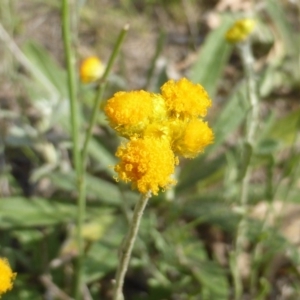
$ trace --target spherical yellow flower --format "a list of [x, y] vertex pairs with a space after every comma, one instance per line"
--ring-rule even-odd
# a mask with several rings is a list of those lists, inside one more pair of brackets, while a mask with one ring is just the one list
[[7, 259], [3, 258], [0, 258], [0, 298], [2, 294], [12, 289], [14, 278], [15, 280], [16, 274], [17, 273], [13, 273]]
[[166, 106], [169, 111], [171, 115], [177, 118], [191, 118], [200, 116], [203, 117], [207, 114], [207, 108], [211, 106], [211, 100], [208, 95], [204, 88], [199, 84], [194, 84], [185, 78], [183, 78], [176, 82], [174, 80], [170, 80], [161, 87], [162, 95], [166, 103]]
[[122, 92], [118, 92], [110, 99], [107, 102], [104, 109], [112, 127], [121, 135], [127, 137], [135, 135], [141, 135], [146, 127], [153, 121], [162, 119], [166, 115], [166, 111], [163, 99], [158, 95], [141, 90], [140, 91]]
[[174, 138], [173, 142], [172, 147], [175, 153], [187, 158], [193, 158], [203, 151], [205, 147], [213, 142], [214, 136], [212, 131], [209, 127], [207, 123], [199, 119], [193, 119], [184, 125], [185, 124], [177, 124], [177, 129], [174, 134]]
[[132, 182], [132, 187], [138, 189], [140, 193], [146, 194], [149, 191], [156, 195], [160, 188], [166, 188], [176, 182], [171, 177], [174, 172], [175, 164], [177, 164], [177, 158], [175, 158], [168, 141], [161, 139], [156, 139], [152, 137], [146, 137], [144, 138], [133, 138], [125, 145], [121, 145], [116, 152], [116, 156], [120, 158], [120, 162], [115, 166], [115, 170], [118, 174], [118, 178], [126, 182]]
[[90, 83], [95, 81], [99, 79], [103, 74], [105, 69], [104, 65], [101, 60], [97, 57], [95, 56], [91, 56], [82, 61], [81, 65], [80, 66], [80, 76], [81, 82], [86, 83]]
[[225, 37], [228, 42], [233, 43], [237, 43], [242, 41], [246, 39], [253, 31], [255, 27], [255, 21], [252, 19], [244, 18], [246, 19], [241, 19], [235, 22], [231, 27], [226, 33]]

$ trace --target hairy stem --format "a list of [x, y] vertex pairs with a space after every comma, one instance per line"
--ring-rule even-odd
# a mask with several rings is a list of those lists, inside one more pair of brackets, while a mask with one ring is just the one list
[[136, 239], [140, 224], [143, 212], [151, 195], [150, 191], [146, 194], [142, 194], [140, 199], [137, 203], [134, 210], [131, 222], [128, 232], [121, 246], [120, 253], [119, 262], [118, 266], [115, 280], [114, 293], [113, 300], [124, 300], [123, 293], [123, 287], [125, 275], [127, 271], [134, 243]]
[[249, 102], [249, 112], [247, 117], [246, 132], [243, 150], [243, 172], [241, 181], [240, 198], [240, 203], [242, 211], [242, 216], [238, 226], [237, 233], [236, 243], [235, 247], [234, 268], [235, 300], [241, 299], [242, 289], [242, 282], [239, 267], [239, 263], [242, 253], [246, 246], [247, 240], [247, 213], [249, 189], [250, 177], [251, 170], [250, 163], [254, 146], [255, 148], [255, 135], [257, 130], [259, 119], [259, 104], [254, 68], [253, 70], [254, 60], [251, 48], [250, 42], [248, 41], [239, 45], [239, 50], [242, 61], [246, 79], [247, 93], [247, 98]]

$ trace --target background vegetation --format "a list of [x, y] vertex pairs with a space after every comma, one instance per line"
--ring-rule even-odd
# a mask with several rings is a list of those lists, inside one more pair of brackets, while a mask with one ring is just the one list
[[[132, 1], [78, 0], [79, 14], [74, 7], [72, 21], [79, 61], [89, 55], [97, 55], [106, 63], [120, 30], [126, 23], [130, 23], [130, 30], [109, 80], [105, 98], [110, 97], [115, 91], [146, 88], [155, 92], [169, 78], [179, 79], [184, 76], [203, 85], [208, 91], [214, 103], [208, 116], [215, 133], [215, 143], [195, 160], [185, 160], [177, 169], [178, 186], [151, 199], [146, 210], [125, 283], [125, 299], [186, 300], [208, 299], [212, 300], [233, 299], [234, 291], [231, 260], [239, 221], [244, 213], [249, 225], [247, 233], [247, 247], [237, 265], [243, 276], [243, 299], [300, 299], [300, 293], [300, 216], [299, 145], [300, 109], [300, 34], [300, 1], [267, 0], [255, 1], [222, 0], [216, 1], [177, 0], [167, 1], [152, 0]], [[73, 260], [77, 252], [75, 236], [76, 201], [75, 174], [72, 158], [66, 71], [61, 29], [61, 9], [59, 0], [2, 0], [0, 4], [0, 195], [0, 255], [8, 258], [13, 268], [18, 274], [14, 289], [2, 299], [70, 299], [74, 273]], [[100, 113], [88, 152], [87, 199], [87, 213], [83, 231], [86, 257], [84, 268], [84, 278], [86, 285], [85, 299], [110, 299], [117, 262], [117, 251], [126, 230], [132, 207], [139, 195], [127, 185], [114, 182], [112, 167], [116, 161], [114, 153], [120, 140], [108, 126], [104, 114]], [[260, 101], [260, 116], [256, 147], [253, 151], [248, 207], [241, 207], [239, 198], [240, 176], [243, 166], [240, 156], [245, 129], [245, 121], [249, 109], [245, 95], [245, 80], [240, 59], [235, 48], [224, 41], [224, 34], [235, 19], [247, 16], [256, 17], [257, 27], [253, 37], [256, 77]], [[79, 85], [80, 117], [83, 125], [89, 121], [96, 85]]]

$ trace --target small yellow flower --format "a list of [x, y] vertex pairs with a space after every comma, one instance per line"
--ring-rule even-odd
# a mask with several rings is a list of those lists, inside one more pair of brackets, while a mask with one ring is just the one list
[[13, 273], [9, 264], [6, 258], [0, 258], [0, 298], [2, 294], [12, 289], [14, 278], [15, 280], [16, 274], [17, 273]]
[[105, 69], [104, 65], [101, 60], [97, 57], [96, 56], [92, 56], [83, 60], [80, 66], [80, 76], [81, 82], [86, 83], [90, 83], [95, 81], [99, 79], [103, 74]]
[[110, 99], [107, 102], [104, 109], [112, 127], [121, 135], [125, 137], [129, 137], [135, 135], [142, 135], [144, 130], [150, 123], [165, 117], [166, 112], [163, 99], [158, 95], [141, 90], [140, 91], [122, 92], [118, 92]]
[[174, 172], [175, 164], [177, 164], [177, 158], [175, 158], [168, 141], [151, 137], [146, 137], [144, 138], [133, 138], [125, 145], [121, 145], [116, 152], [116, 156], [120, 158], [120, 162], [115, 166], [115, 170], [118, 174], [118, 178], [126, 182], [132, 182], [132, 187], [138, 189], [140, 193], [146, 194], [149, 191], [156, 195], [161, 187], [163, 189], [175, 183], [175, 180], [170, 177]]
[[183, 125], [177, 124], [177, 130], [175, 134], [174, 139], [172, 146], [176, 154], [181, 155], [186, 158], [192, 158], [196, 157], [199, 153], [203, 152], [205, 147], [213, 142], [214, 137], [213, 133], [211, 129], [206, 122], [199, 119], [193, 119], [189, 122], [185, 124], [187, 125], [181, 124]]
[[237, 43], [242, 41], [246, 39], [253, 31], [255, 27], [255, 22], [253, 19], [245, 18], [246, 19], [241, 19], [235, 22], [226, 33], [225, 37], [228, 42], [233, 43]]
[[185, 78], [183, 78], [176, 82], [174, 80], [170, 80], [161, 87], [162, 95], [166, 103], [166, 106], [169, 111], [171, 115], [177, 118], [187, 119], [200, 116], [203, 117], [207, 114], [207, 108], [211, 106], [211, 100], [208, 95], [204, 88], [199, 84], [194, 84]]

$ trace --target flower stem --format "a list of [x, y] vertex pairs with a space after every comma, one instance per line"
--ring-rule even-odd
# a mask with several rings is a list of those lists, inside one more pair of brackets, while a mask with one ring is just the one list
[[240, 199], [240, 203], [242, 211], [242, 216], [237, 229], [237, 233], [234, 257], [235, 262], [233, 266], [234, 270], [233, 272], [235, 288], [235, 300], [241, 299], [242, 289], [242, 281], [239, 266], [240, 257], [246, 246], [247, 240], [247, 213], [249, 189], [250, 177], [251, 170], [250, 163], [255, 143], [255, 136], [259, 120], [259, 104], [254, 69], [253, 70], [254, 59], [251, 48], [250, 42], [248, 41], [239, 45], [239, 50], [246, 78], [247, 92], [247, 97], [249, 101], [249, 113], [247, 119], [246, 135], [242, 152], [243, 154], [243, 170], [241, 180]]
[[81, 298], [82, 274], [82, 270], [84, 257], [83, 241], [82, 236], [82, 229], [85, 216], [86, 204], [86, 161], [89, 141], [90, 141], [92, 133], [92, 128], [94, 127], [99, 109], [99, 105], [105, 90], [108, 77], [126, 34], [129, 28], [129, 25], [125, 25], [119, 36], [115, 47], [113, 51], [99, 87], [94, 103], [92, 114], [84, 141], [83, 147], [81, 153], [79, 147], [79, 143], [78, 106], [76, 96], [77, 96], [76, 75], [76, 61], [73, 47], [76, 36], [74, 35], [72, 40], [71, 35], [70, 5], [68, 0], [62, 0], [62, 28], [64, 45], [67, 65], [68, 83], [68, 87], [70, 103], [70, 108], [71, 126], [73, 146], [73, 159], [76, 172], [76, 180], [78, 193], [77, 208], [77, 236], [78, 254], [76, 264], [75, 293], [75, 299], [78, 300]]
[[79, 130], [78, 111], [77, 94], [76, 71], [76, 59], [71, 36], [70, 23], [70, 6], [68, 0], [62, 0], [62, 31], [67, 67], [67, 76], [70, 107], [70, 117], [71, 127], [73, 160], [76, 172], [76, 184], [78, 192], [77, 207], [77, 235], [76, 235], [78, 250], [78, 254], [76, 263], [75, 296], [76, 300], [80, 300], [80, 293], [83, 259], [83, 250], [82, 229], [85, 212], [85, 196], [84, 183], [82, 179], [82, 173], [83, 173], [80, 153], [79, 144]]
[[125, 275], [127, 271], [131, 255], [133, 247], [139, 228], [143, 212], [152, 193], [148, 192], [147, 194], [143, 194], [140, 199], [135, 206], [130, 226], [127, 234], [121, 246], [120, 253], [119, 262], [116, 274], [113, 300], [124, 300], [123, 293], [123, 287]]
[[82, 236], [82, 228], [85, 217], [86, 205], [86, 161], [89, 141], [90, 141], [92, 134], [92, 129], [95, 124], [99, 110], [99, 104], [102, 99], [103, 95], [106, 85], [107, 79], [110, 73], [112, 66], [119, 51], [121, 45], [129, 28], [127, 24], [122, 30], [119, 36], [115, 47], [110, 58], [108, 65], [104, 74], [97, 93], [95, 99], [91, 117], [81, 153], [80, 162], [80, 173], [78, 177], [78, 189], [79, 193], [78, 200], [78, 220], [77, 224], [78, 236], [78, 247], [79, 251], [77, 261], [77, 267], [75, 289], [75, 299], [79, 300], [81, 292], [82, 271], [84, 260], [84, 256]]
[[88, 144], [90, 140], [92, 134], [92, 130], [94, 126], [97, 119], [97, 115], [99, 111], [100, 102], [101, 102], [107, 84], [107, 80], [110, 73], [113, 65], [118, 54], [122, 44], [129, 29], [129, 25], [127, 23], [122, 29], [119, 35], [115, 46], [109, 60], [105, 71], [101, 79], [97, 93], [95, 97], [92, 113], [90, 121], [85, 138], [82, 150], [82, 162], [83, 168], [85, 165], [86, 158], [87, 156]]
[[81, 174], [80, 173], [80, 157], [79, 146], [78, 139], [79, 141], [78, 130], [79, 127], [78, 122], [78, 111], [77, 96], [76, 73], [76, 60], [72, 46], [72, 41], [70, 31], [70, 26], [69, 7], [68, 0], [62, 0], [62, 28], [63, 38], [65, 53], [67, 68], [67, 80], [69, 96], [70, 104], [70, 113], [71, 129], [73, 144], [73, 158], [76, 171], [77, 175]]

